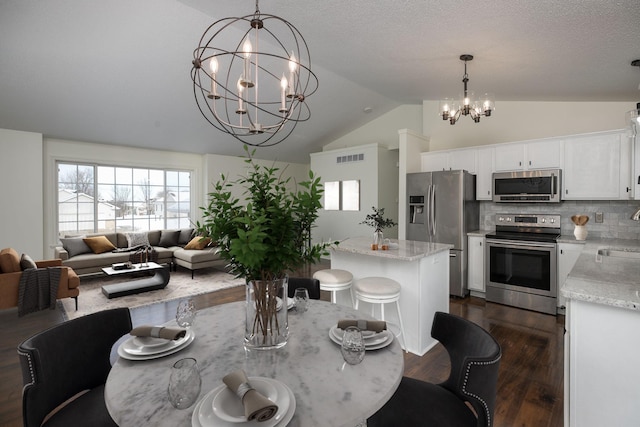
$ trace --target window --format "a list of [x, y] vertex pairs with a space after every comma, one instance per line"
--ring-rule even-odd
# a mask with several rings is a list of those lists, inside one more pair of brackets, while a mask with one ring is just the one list
[[152, 169], [86, 164], [64, 163], [58, 162], [58, 236], [98, 232], [119, 232], [186, 228], [191, 226], [190, 213], [191, 172], [185, 171]]
[[359, 184], [359, 180], [347, 180], [345, 181], [333, 181], [324, 183], [324, 210], [330, 210], [359, 211], [360, 193]]

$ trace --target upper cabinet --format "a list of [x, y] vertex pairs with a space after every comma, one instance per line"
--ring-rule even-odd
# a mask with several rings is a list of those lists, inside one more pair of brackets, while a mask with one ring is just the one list
[[562, 195], [564, 200], [623, 200], [631, 198], [631, 146], [623, 131], [571, 137], [566, 138], [564, 146], [564, 159], [562, 183], [563, 190]]
[[495, 145], [495, 171], [507, 171], [557, 168], [561, 165], [562, 140], [553, 139], [551, 140], [534, 141], [523, 143], [512, 143]]
[[461, 149], [441, 151], [422, 153], [422, 172], [449, 170], [466, 170], [471, 173], [476, 173], [476, 148], [472, 148], [470, 149]]

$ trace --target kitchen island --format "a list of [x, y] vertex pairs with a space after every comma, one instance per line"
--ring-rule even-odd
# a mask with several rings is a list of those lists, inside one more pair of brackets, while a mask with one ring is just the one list
[[640, 252], [640, 241], [617, 239], [594, 239], [586, 242], [583, 250], [561, 289], [561, 295], [567, 299], [565, 346], [565, 426], [584, 427], [609, 425], [623, 426], [638, 425], [637, 405], [640, 400], [640, 370], [637, 365], [640, 352]]
[[[449, 312], [449, 250], [453, 245], [417, 241], [393, 240], [389, 250], [371, 250], [371, 238], [357, 237], [343, 241], [331, 251], [331, 268], [350, 271], [354, 277], [354, 281], [360, 278], [374, 276], [386, 277], [395, 280], [401, 284], [400, 306], [405, 334], [403, 343], [406, 350], [418, 355], [423, 355], [438, 342], [430, 335], [433, 318], [436, 311]], [[388, 305], [385, 309], [386, 320], [398, 325], [395, 307]], [[360, 303], [359, 309], [371, 314], [371, 306], [366, 303]]]

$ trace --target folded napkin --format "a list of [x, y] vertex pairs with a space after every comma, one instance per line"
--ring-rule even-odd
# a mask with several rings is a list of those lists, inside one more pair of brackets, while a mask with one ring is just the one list
[[150, 337], [161, 338], [169, 340], [176, 340], [182, 338], [186, 335], [186, 329], [182, 328], [173, 328], [158, 326], [143, 325], [135, 328], [131, 330], [130, 334], [134, 336], [141, 337]]
[[224, 377], [223, 381], [241, 400], [245, 410], [245, 415], [248, 421], [255, 420], [259, 422], [266, 421], [272, 418], [278, 412], [278, 406], [266, 397], [251, 387], [248, 379], [244, 371], [240, 369], [229, 374]]
[[337, 328], [345, 330], [348, 327], [353, 326], [357, 327], [361, 330], [366, 330], [373, 331], [377, 333], [381, 332], [387, 329], [385, 321], [372, 320], [354, 319], [341, 319], [338, 322]]

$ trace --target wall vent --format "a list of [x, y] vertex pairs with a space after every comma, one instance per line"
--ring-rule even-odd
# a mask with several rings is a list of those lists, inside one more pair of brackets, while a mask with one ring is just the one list
[[335, 159], [338, 164], [347, 163], [360, 161], [364, 161], [364, 155], [365, 154], [361, 153], [360, 154], [356, 154], [350, 155], [339, 156]]

